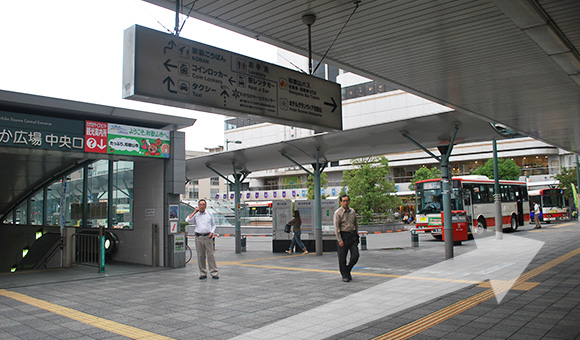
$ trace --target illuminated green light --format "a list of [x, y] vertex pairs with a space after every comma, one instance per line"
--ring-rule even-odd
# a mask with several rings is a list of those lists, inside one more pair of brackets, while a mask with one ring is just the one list
[[23, 258], [24, 257], [28, 254], [29, 250], [28, 248], [24, 248], [22, 254], [23, 254]]
[[36, 234], [36, 239], [40, 239], [38, 238], [42, 237], [43, 233], [42, 231], [37, 231]]
[[16, 266], [13, 266], [11, 269], [11, 271], [12, 273], [16, 271]]

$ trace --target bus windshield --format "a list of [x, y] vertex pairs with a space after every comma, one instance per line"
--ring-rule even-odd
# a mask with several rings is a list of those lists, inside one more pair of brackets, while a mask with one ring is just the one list
[[[439, 213], [443, 210], [442, 201], [442, 197], [440, 185], [440, 182], [425, 182], [416, 184], [417, 204], [417, 208], [418, 214], [428, 214]], [[451, 210], [463, 210], [462, 200], [456, 198], [459, 196], [459, 188], [455, 187], [452, 189], [451, 200]]]
[[563, 196], [561, 195], [560, 190], [553, 190], [555, 191], [549, 190], [551, 191], [546, 190], [544, 193], [542, 202], [544, 207], [549, 208], [547, 207], [556, 208], [565, 208]]

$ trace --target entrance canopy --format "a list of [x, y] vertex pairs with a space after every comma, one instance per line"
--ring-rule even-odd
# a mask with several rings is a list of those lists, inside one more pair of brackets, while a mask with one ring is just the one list
[[[88, 159], [126, 159], [127, 156], [113, 156], [104, 154], [62, 151], [4, 146], [6, 139], [9, 135], [0, 128], [3, 137], [0, 141], [0, 178], [4, 179], [0, 183], [0, 215], [7, 211], [19, 199], [40, 187], [54, 176]], [[0, 90], [0, 112], [6, 112], [68, 119], [82, 121], [87, 120], [123, 124], [154, 129], [175, 130], [193, 125], [196, 119], [185, 118], [127, 109], [79, 102]]]
[[300, 164], [316, 163], [316, 156], [318, 151], [320, 162], [332, 161], [401, 152], [418, 149], [404, 134], [428, 148], [449, 144], [456, 125], [459, 127], [454, 143], [463, 143], [485, 141], [503, 138], [488, 122], [475, 117], [459, 113], [455, 111], [451, 111], [407, 120], [398, 121], [332, 133], [324, 133], [304, 138], [288, 140], [277, 143], [218, 153], [214, 153], [190, 159], [186, 163], [186, 176], [188, 180], [200, 179], [216, 176], [210, 167], [224, 175], [229, 175], [233, 173], [234, 165], [237, 173], [249, 172], [293, 166], [292, 162], [282, 155], [282, 153]]

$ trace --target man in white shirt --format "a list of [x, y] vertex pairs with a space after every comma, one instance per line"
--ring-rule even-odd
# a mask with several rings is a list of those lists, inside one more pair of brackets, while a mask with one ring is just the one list
[[538, 203], [536, 202], [534, 202], [534, 213], [535, 229], [541, 228], [540, 219], [540, 207]]
[[207, 205], [206, 200], [202, 199], [198, 201], [198, 207], [185, 220], [186, 222], [195, 224], [196, 248], [197, 256], [197, 260], [200, 272], [200, 280], [206, 279], [207, 277], [206, 257], [210, 273], [213, 279], [219, 279], [217, 267], [214, 254], [213, 243], [213, 238], [216, 227], [213, 215], [208, 211], [206, 211]]

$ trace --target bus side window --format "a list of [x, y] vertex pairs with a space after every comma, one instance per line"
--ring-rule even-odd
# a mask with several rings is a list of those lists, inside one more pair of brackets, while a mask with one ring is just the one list
[[512, 186], [510, 186], [509, 189], [509, 200], [510, 202], [514, 202], [518, 199], [516, 199], [516, 194], [515, 192], [516, 188]]
[[488, 201], [486, 201], [491, 203], [494, 202], [494, 185], [490, 184], [487, 184], [486, 187], [487, 187], [488, 195]]
[[473, 204], [477, 204], [482, 202], [481, 191], [480, 193], [480, 188], [478, 185], [474, 185], [473, 188], [473, 196], [472, 194], [473, 200]]
[[508, 189], [506, 185], [500, 185], [501, 201], [502, 202], [506, 202], [508, 201], [507, 196], [508, 198]]

